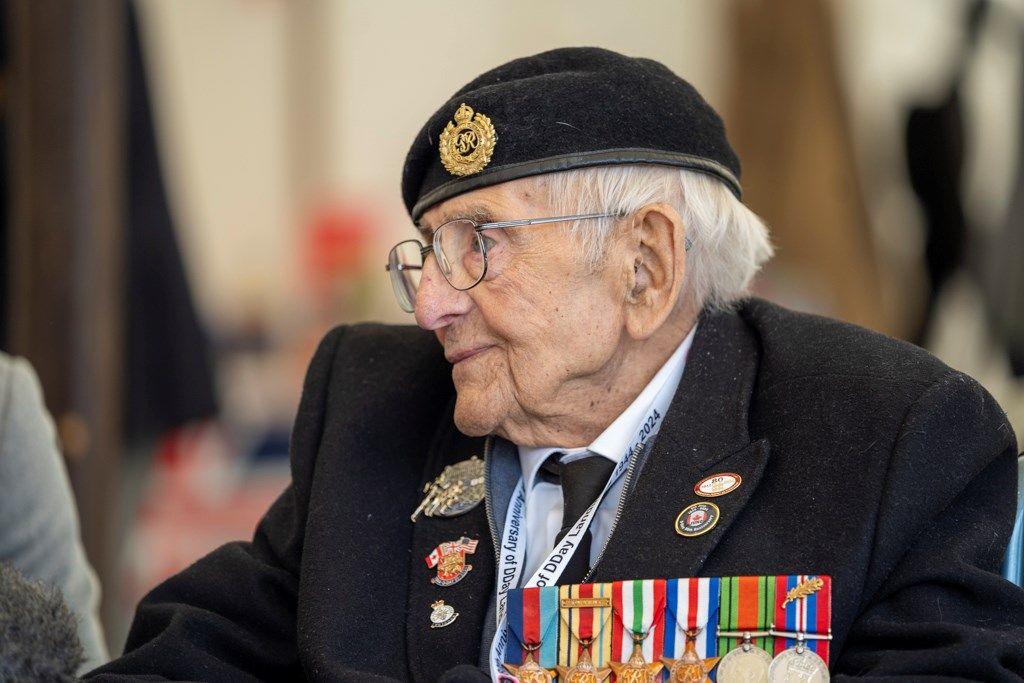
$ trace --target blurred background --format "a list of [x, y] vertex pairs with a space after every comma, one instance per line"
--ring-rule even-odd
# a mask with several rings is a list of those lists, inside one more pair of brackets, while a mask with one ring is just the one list
[[112, 654], [119, 654], [135, 603], [150, 587], [224, 541], [248, 537], [260, 515], [288, 482], [287, 447], [304, 370], [318, 339], [335, 324], [363, 320], [411, 322], [395, 305], [382, 265], [389, 245], [413, 234], [399, 197], [400, 170], [411, 139], [434, 109], [470, 78], [509, 59], [560, 46], [595, 45], [659, 60], [693, 83], [722, 114], [743, 162], [746, 201], [771, 227], [778, 254], [756, 283], [758, 294], [796, 308], [831, 315], [912, 341], [979, 379], [1003, 403], [1019, 435], [1024, 429], [1024, 0], [753, 0], [395, 1], [377, 0], [5, 0], [0, 41], [0, 123], [3, 127], [2, 349], [30, 360], [39, 373], [77, 495], [86, 547], [104, 588], [103, 616]]

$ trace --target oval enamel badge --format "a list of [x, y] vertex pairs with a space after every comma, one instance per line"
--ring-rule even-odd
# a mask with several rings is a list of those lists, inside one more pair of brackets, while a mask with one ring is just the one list
[[454, 622], [459, 615], [452, 606], [445, 604], [444, 600], [438, 600], [431, 604], [432, 613], [430, 614], [431, 628], [442, 628], [447, 626]]
[[679, 513], [675, 523], [675, 532], [684, 537], [693, 537], [701, 535], [712, 529], [717, 523], [720, 517], [720, 510], [716, 504], [709, 502], [698, 502], [688, 506]]
[[723, 472], [714, 474], [703, 479], [695, 485], [694, 492], [698, 495], [704, 497], [716, 497], [728, 494], [738, 488], [742, 482], [742, 478], [739, 474], [727, 472]]

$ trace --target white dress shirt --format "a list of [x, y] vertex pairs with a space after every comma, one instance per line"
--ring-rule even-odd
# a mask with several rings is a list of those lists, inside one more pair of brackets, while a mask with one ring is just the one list
[[[521, 582], [528, 580], [553, 548], [557, 535], [562, 525], [563, 503], [561, 487], [538, 478], [537, 473], [541, 465], [553, 452], [562, 451], [566, 453], [559, 462], [566, 463], [586, 456], [589, 451], [617, 463], [624, 457], [632, 439], [661, 389], [668, 388], [670, 397], [674, 394], [684, 371], [686, 360], [696, 329], [696, 325], [636, 398], [587, 448], [566, 449], [557, 447], [518, 447], [525, 492], [526, 557]], [[590, 527], [592, 538], [590, 565], [596, 562], [609, 536], [626, 477], [622, 475], [612, 487], [599, 506]]]

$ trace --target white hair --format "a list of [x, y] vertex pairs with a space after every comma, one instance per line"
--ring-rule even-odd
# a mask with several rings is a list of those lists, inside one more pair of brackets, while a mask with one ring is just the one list
[[[688, 242], [687, 269], [681, 299], [701, 308], [723, 309], [747, 295], [752, 278], [773, 253], [766, 225], [719, 180], [699, 172], [659, 165], [618, 165], [568, 170], [534, 177], [536, 186], [547, 194], [551, 206], [562, 215], [593, 213], [633, 214], [647, 204], [663, 202], [674, 206], [682, 217]], [[574, 221], [569, 229], [579, 243], [583, 260], [592, 267], [597, 267], [606, 249], [616, 218]]]

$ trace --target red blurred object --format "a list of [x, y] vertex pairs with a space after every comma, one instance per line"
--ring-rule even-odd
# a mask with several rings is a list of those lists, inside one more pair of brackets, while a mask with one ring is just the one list
[[216, 422], [206, 422], [171, 430], [162, 440], [128, 538], [126, 562], [126, 583], [120, 587], [120, 601], [127, 606], [134, 605], [151, 588], [212, 550], [229, 541], [250, 539], [260, 518], [288, 484], [289, 476], [286, 461], [256, 468], [236, 454], [237, 449]]
[[354, 276], [365, 261], [366, 251], [373, 222], [368, 211], [361, 207], [339, 204], [325, 206], [314, 213], [307, 236], [306, 251], [306, 271], [314, 287], [319, 289], [337, 279]]

